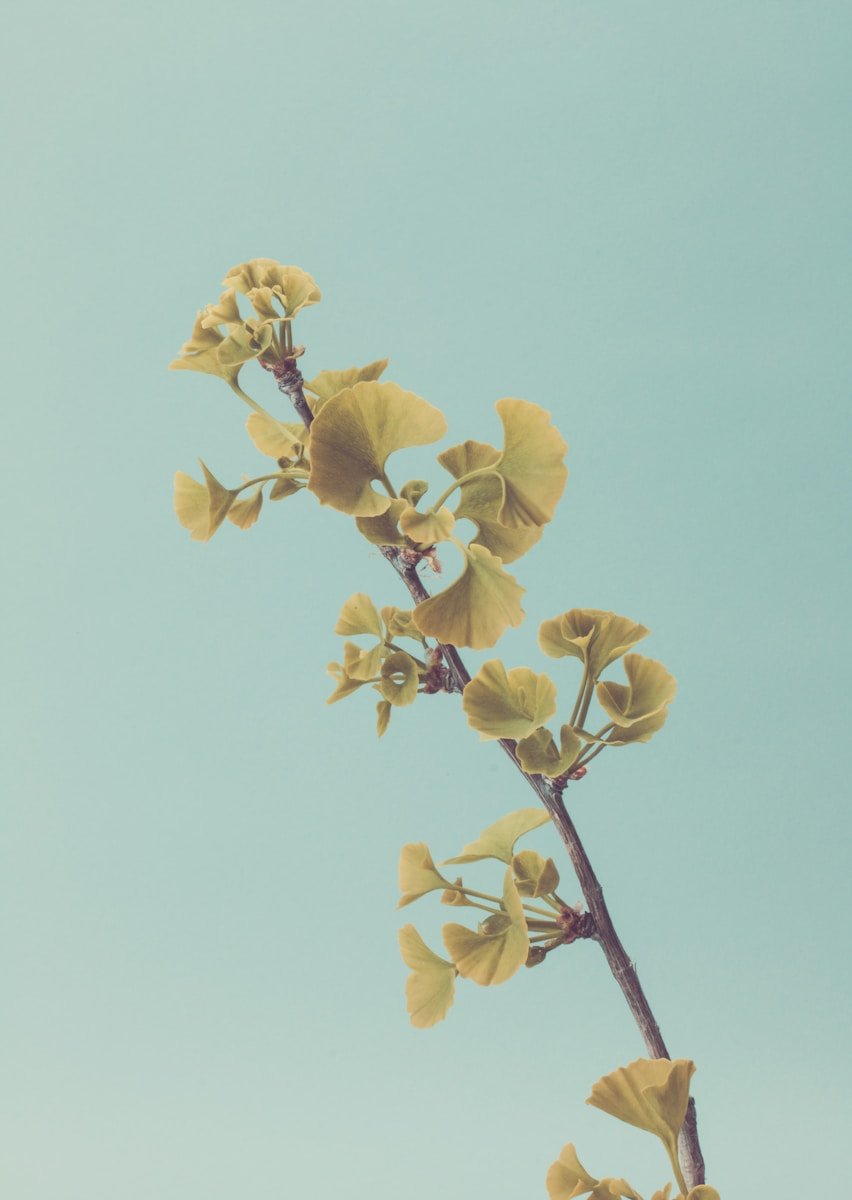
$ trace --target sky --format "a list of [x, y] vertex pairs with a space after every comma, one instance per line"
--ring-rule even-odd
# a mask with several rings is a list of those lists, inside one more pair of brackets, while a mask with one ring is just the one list
[[[491, 657], [549, 672], [569, 704], [577, 682], [571, 662], [545, 660], [535, 644], [539, 622], [575, 606], [615, 610], [653, 630], [642, 649], [676, 674], [679, 691], [666, 727], [650, 745], [602, 755], [566, 799], [673, 1055], [691, 1059], [708, 1179], [724, 1197], [799, 1194], [845, 1172], [849, 1123], [849, 495], [850, 9], [841, 3], [510, 0], [406, 3], [55, 4], [9, 13], [2, 54], [5, 263], [3, 696], [0, 912], [3, 963], [0, 1183], [14, 1200], [277, 1200], [282, 1196], [545, 1197], [545, 1170], [569, 1140], [592, 1173], [626, 1176], [646, 1197], [669, 1178], [654, 1140], [582, 1103], [596, 1079], [644, 1052], [598, 947], [581, 942], [494, 989], [462, 981], [447, 1021], [427, 1032], [408, 1025], [396, 930], [409, 919], [438, 950], [445, 910], [428, 898], [397, 912], [396, 862], [403, 843], [423, 841], [443, 860], [502, 814], [535, 802], [502, 754], [468, 727], [456, 696], [419, 697], [377, 741], [373, 703], [362, 695], [328, 707], [337, 613], [347, 596], [364, 590], [380, 605], [406, 602], [396, 576], [344, 517], [303, 494], [267, 509], [251, 531], [225, 526], [208, 545], [193, 542], [172, 513], [172, 476], [204, 461], [227, 483], [264, 468], [243, 427], [247, 411], [219, 380], [166, 368], [231, 266], [260, 255], [301, 266], [317, 279], [324, 300], [297, 319], [306, 375], [390, 356], [387, 377], [443, 409], [451, 430], [441, 445], [398, 454], [393, 471], [444, 486], [432, 453], [464, 439], [500, 440], [495, 400], [520, 396], [546, 408], [570, 445], [568, 489], [542, 541], [511, 569], [525, 588], [525, 620], [492, 650], [465, 656], [472, 670]], [[555, 856], [569, 901], [581, 896], [554, 830], [541, 829], [522, 844]], [[242, 381], [263, 405], [287, 415], [269, 379], [254, 367]], [[493, 871], [483, 863], [469, 879], [493, 891]]]

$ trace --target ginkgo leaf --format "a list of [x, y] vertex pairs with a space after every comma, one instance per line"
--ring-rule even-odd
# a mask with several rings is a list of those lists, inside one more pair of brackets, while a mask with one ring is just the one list
[[529, 937], [522, 905], [510, 869], [506, 872], [502, 902], [506, 912], [502, 915], [508, 918], [508, 923], [491, 921], [491, 931], [475, 932], [464, 926], [453, 924], [444, 925], [442, 933], [445, 946], [460, 975], [484, 986], [498, 985], [512, 977], [526, 961], [529, 948]]
[[408, 506], [404, 499], [394, 499], [385, 512], [375, 517], [356, 517], [356, 526], [366, 539], [375, 545], [389, 545], [403, 547], [408, 546], [409, 542], [398, 526], [398, 521], [401, 514]]
[[594, 1086], [586, 1102], [629, 1124], [652, 1133], [659, 1137], [665, 1146], [673, 1163], [677, 1163], [677, 1137], [686, 1114], [689, 1095], [689, 1083], [696, 1066], [690, 1060], [638, 1059], [626, 1067], [618, 1069], [599, 1080]]
[[664, 1188], [655, 1192], [651, 1199], [652, 1200], [670, 1200], [671, 1187], [673, 1186], [669, 1183], [664, 1186]]
[[236, 492], [225, 488], [212, 474], [200, 459], [205, 478], [205, 484], [201, 484], [183, 472], [176, 472], [174, 483], [174, 499], [176, 515], [183, 526], [189, 530], [193, 539], [205, 541], [210, 539], [223, 522], [236, 497]]
[[414, 508], [419, 501], [428, 491], [429, 486], [427, 481], [420, 479], [413, 479], [406, 482], [400, 489], [400, 496], [406, 500]]
[[536, 898], [552, 894], [560, 883], [560, 877], [554, 861], [550, 858], [545, 858], [533, 850], [524, 850], [513, 856], [511, 865], [519, 895], [530, 898]]
[[298, 457], [309, 437], [308, 430], [300, 423], [284, 423], [264, 412], [252, 412], [246, 420], [246, 429], [256, 448], [262, 453], [276, 459]]
[[544, 525], [551, 520], [569, 475], [563, 459], [568, 447], [556, 428], [550, 422], [550, 414], [539, 406], [521, 399], [501, 399], [496, 407], [504, 427], [504, 448], [495, 468], [504, 482], [504, 498], [499, 513], [499, 522], [510, 528]]
[[580, 1163], [574, 1145], [569, 1143], [563, 1147], [556, 1162], [551, 1165], [546, 1176], [546, 1187], [551, 1200], [572, 1200], [585, 1194], [599, 1182]]
[[387, 729], [389, 724], [392, 706], [389, 701], [383, 699], [377, 702], [377, 733], [379, 737], [383, 736]]
[[525, 834], [547, 823], [550, 819], [546, 811], [540, 808], [528, 807], [509, 813], [483, 830], [475, 841], [465, 846], [459, 856], [445, 860], [445, 863], [465, 863], [493, 857], [509, 865], [512, 861], [515, 843]]
[[721, 1200], [719, 1193], [716, 1189], [706, 1184], [702, 1184], [690, 1189], [685, 1200]]
[[271, 258], [258, 258], [229, 269], [223, 281], [224, 286], [231, 287], [250, 298], [251, 293], [258, 288], [278, 289], [285, 299], [285, 316], [292, 317], [303, 308], [320, 301], [321, 293], [312, 277], [299, 267], [283, 265]]
[[483, 547], [475, 545], [461, 547], [465, 556], [465, 564], [461, 575], [448, 588], [418, 605], [414, 611], [414, 619], [421, 632], [446, 644], [481, 649], [493, 646], [508, 626], [516, 627], [522, 622], [524, 614], [519, 601], [525, 590], [503, 569], [500, 560]]
[[608, 1177], [600, 1180], [588, 1195], [588, 1200], [610, 1200], [614, 1197], [624, 1198], [624, 1200], [642, 1200], [641, 1196], [624, 1179]]
[[347, 641], [344, 645], [344, 668], [346, 673], [350, 678], [365, 682], [376, 678], [380, 668], [385, 649], [382, 643], [365, 650], [353, 643]]
[[562, 726], [560, 733], [560, 748], [557, 749], [550, 731], [545, 728], [540, 728], [518, 741], [516, 752], [522, 767], [529, 774], [542, 774], [552, 778], [559, 776], [568, 770], [582, 751], [583, 743], [571, 726], [566, 724]]
[[367, 634], [383, 639], [383, 628], [382, 621], [369, 595], [362, 592], [351, 595], [342, 607], [334, 631], [337, 634], [348, 637]]
[[228, 520], [243, 530], [250, 528], [257, 520], [261, 511], [263, 499], [262, 484], [255, 489], [251, 496], [233, 503], [227, 513]]
[[348, 674], [344, 666], [335, 662], [328, 664], [327, 672], [338, 682], [335, 690], [327, 700], [326, 704], [332, 704], [350, 695], [366, 684], [367, 680], [355, 679]]
[[422, 842], [407, 844], [401, 850], [398, 868], [399, 889], [403, 894], [397, 905], [398, 908], [404, 907], [431, 891], [451, 887], [450, 882], [441, 875], [435, 865], [427, 844]]
[[538, 526], [508, 528], [500, 523], [498, 515], [503, 502], [503, 484], [497, 475], [487, 475], [472, 480], [462, 486], [460, 501], [455, 511], [456, 520], [469, 519], [477, 525], [477, 533], [471, 542], [483, 546], [505, 563], [515, 562], [541, 539], [543, 530]]
[[412, 611], [399, 609], [395, 606], [386, 606], [381, 609], [381, 616], [385, 626], [387, 637], [390, 641], [400, 637], [405, 637], [422, 643], [424, 637], [414, 623]]
[[294, 494], [299, 491], [303, 490], [303, 485], [291, 478], [287, 477], [281, 477], [276, 479], [269, 493], [269, 500], [274, 501], [282, 499]]
[[313, 394], [311, 400], [311, 408], [315, 415], [331, 397], [359, 382], [377, 381], [388, 365], [388, 359], [380, 359], [361, 367], [352, 367], [341, 370], [328, 370], [319, 372], [313, 379], [305, 383], [305, 388]]
[[414, 541], [423, 545], [430, 545], [450, 538], [455, 524], [455, 517], [448, 508], [442, 507], [436, 514], [428, 511], [422, 513], [410, 506], [404, 509], [399, 518], [400, 529]]
[[229, 288], [221, 294], [218, 303], [207, 305], [201, 317], [201, 326], [205, 329], [211, 329], [222, 324], [231, 325], [235, 324], [240, 325], [243, 321], [236, 298], [236, 293], [233, 288]]
[[406, 983], [407, 1010], [412, 1025], [419, 1028], [429, 1028], [445, 1017], [454, 1000], [456, 970], [455, 966], [436, 955], [425, 944], [414, 926], [406, 925], [399, 932], [400, 949], [404, 962], [412, 969]]
[[235, 383], [242, 364], [226, 365], [221, 362], [218, 356], [218, 350], [225, 337], [217, 330], [204, 328], [202, 324], [205, 315], [202, 311], [197, 316], [191, 337], [181, 348], [181, 356], [169, 364], [170, 369], [182, 369], [198, 371], [221, 378], [230, 384]]
[[394, 651], [387, 655], [381, 667], [381, 683], [378, 685], [385, 699], [395, 706], [404, 706], [413, 703], [418, 693], [419, 679], [417, 664], [411, 656], [402, 651]]
[[355, 516], [376, 516], [387, 511], [391, 500], [372, 489], [371, 482], [383, 478], [386, 460], [395, 450], [434, 442], [446, 433], [446, 422], [442, 413], [424, 400], [392, 383], [361, 382], [338, 393], [322, 406], [311, 427], [311, 448], [312, 470], [308, 486], [323, 503]]
[[626, 727], [655, 714], [673, 700], [677, 687], [675, 679], [660, 662], [635, 654], [628, 654], [623, 661], [629, 684], [623, 685], [606, 681], [599, 683], [596, 688], [596, 696], [601, 706], [615, 724]]
[[270, 346], [274, 335], [270, 325], [255, 327], [250, 321], [242, 325], [231, 327], [227, 336], [219, 346], [216, 352], [220, 363], [225, 367], [239, 366], [262, 355]]
[[492, 471], [500, 456], [500, 451], [491, 445], [473, 440], [469, 440], [441, 452], [437, 457], [438, 462], [457, 479], [476, 471]]
[[[462, 704], [470, 725], [481, 734], [482, 739], [525, 738], [556, 712], [556, 687], [546, 674], [538, 675], [526, 667], [514, 668], [507, 672], [501, 660], [495, 659], [486, 662], [463, 690]], [[420, 610], [415, 608], [415, 619]]]
[[625, 727], [617, 726], [604, 737], [589, 734], [583, 731], [581, 735], [585, 741], [615, 746], [619, 746], [649, 741], [654, 734], [662, 728], [668, 717], [668, 705], [648, 717], [635, 721], [632, 725]]
[[538, 638], [541, 649], [551, 657], [573, 656], [583, 661], [593, 679], [597, 680], [603, 670], [650, 632], [645, 626], [611, 612], [594, 609], [572, 609], [541, 624]]
[[451, 906], [475, 906], [474, 902], [468, 899], [461, 887], [463, 880], [459, 876], [449, 888], [442, 892], [440, 899], [440, 903]]

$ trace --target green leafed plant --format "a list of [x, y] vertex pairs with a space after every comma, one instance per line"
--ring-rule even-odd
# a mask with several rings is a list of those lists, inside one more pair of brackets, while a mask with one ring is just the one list
[[[264, 504], [308, 492], [320, 503], [352, 517], [355, 532], [380, 550], [408, 590], [410, 607], [378, 606], [364, 592], [351, 595], [342, 606], [334, 631], [344, 639], [338, 659], [329, 664], [332, 704], [367, 689], [375, 695], [377, 734], [384, 735], [395, 710], [423, 704], [422, 696], [461, 694], [461, 710], [481, 739], [497, 742], [540, 802], [497, 819], [443, 867], [489, 860], [497, 863], [493, 892], [473, 891], [455, 871], [443, 875], [425, 842], [405, 845], [399, 861], [400, 908], [437, 892], [442, 905], [470, 911], [443, 925], [443, 955], [429, 948], [411, 923], [399, 930], [400, 951], [409, 973], [404, 989], [411, 1024], [428, 1029], [447, 1017], [459, 979], [484, 987], [500, 985], [581, 938], [599, 944], [638, 1024], [649, 1056], [607, 1075], [594, 1086], [589, 1103], [660, 1138], [679, 1192], [667, 1185], [650, 1200], [720, 1200], [706, 1183], [689, 1081], [695, 1066], [685, 1059], [671, 1059], [631, 961], [616, 932], [599, 883], [566, 806], [565, 795], [604, 750], [647, 742], [664, 724], [676, 691], [675, 679], [661, 663], [634, 651], [650, 631], [630, 618], [595, 608], [571, 608], [540, 624], [539, 647], [551, 659], [575, 659], [574, 691], [564, 708], [549, 674], [490, 657], [471, 679], [458, 648], [488, 649], [524, 619], [523, 588], [508, 568], [538, 543], [555, 512], [569, 476], [564, 461], [568, 447], [545, 409], [523, 398], [497, 400], [501, 445], [470, 440], [438, 451], [438, 482], [400, 475], [406, 449], [439, 443], [449, 432], [445, 417], [433, 404], [385, 378], [387, 358], [348, 368], [321, 370], [306, 383], [298, 366], [305, 349], [294, 342], [293, 325], [299, 313], [322, 297], [308, 273], [264, 257], [228, 270], [219, 300], [203, 309], [172, 368], [198, 371], [221, 379], [251, 410], [246, 426], [250, 441], [272, 464], [232, 488], [222, 483], [203, 462], [200, 480], [180, 471], [175, 478], [175, 512], [196, 540], [208, 541], [226, 522], [246, 531], [262, 516]], [[578, 1196], [641, 1198], [623, 1178], [593, 1178], [568, 1144], [546, 1176], [551, 1200]], [[529, 848], [516, 850], [518, 839], [551, 822], [564, 843], [587, 905], [569, 906], [559, 895], [560, 877], [555, 860]], [[269, 411], [243, 388], [240, 374], [251, 364], [291, 402], [288, 411]], [[461, 552], [461, 573], [432, 596], [422, 581], [420, 567], [436, 567], [445, 542]], [[462, 519], [475, 527], [467, 542], [456, 534]]]

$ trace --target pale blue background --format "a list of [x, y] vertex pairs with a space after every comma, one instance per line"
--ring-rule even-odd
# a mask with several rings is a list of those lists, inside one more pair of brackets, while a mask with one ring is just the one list
[[[842, 3], [737, 2], [178, 3], [45, 5], [5, 17], [4, 372], [5, 561], [3, 775], [2, 1194], [12, 1200], [266, 1200], [283, 1197], [544, 1197], [544, 1171], [569, 1138], [593, 1172], [624, 1174], [648, 1194], [667, 1176], [652, 1140], [582, 1105], [592, 1082], [642, 1049], [597, 948], [579, 945], [497, 990], [463, 985], [448, 1022], [428, 1033], [407, 1026], [395, 932], [404, 915], [436, 939], [437, 905], [396, 913], [395, 861], [403, 841], [426, 839], [442, 858], [528, 796], [495, 747], [480, 744], [450, 698], [421, 699], [377, 744], [368, 699], [325, 708], [336, 611], [352, 590], [402, 603], [403, 593], [379, 556], [308, 495], [269, 510], [250, 534], [227, 527], [208, 547], [192, 543], [171, 513], [171, 476], [201, 456], [229, 482], [263, 465], [241, 430], [245, 412], [218, 381], [165, 370], [228, 267], [256, 254], [304, 265], [326, 296], [299, 324], [309, 372], [391, 355], [390, 377], [445, 409], [453, 440], [500, 437], [493, 401], [516, 394], [546, 406], [571, 444], [571, 481], [557, 520], [516, 572], [527, 588], [527, 622], [499, 645], [504, 660], [550, 669], [568, 697], [575, 676], [534, 650], [538, 621], [577, 604], [615, 608], [653, 627], [646, 649], [676, 672], [681, 689], [668, 727], [652, 746], [605, 757], [571, 795], [573, 811], [674, 1054], [692, 1057], [709, 1176], [726, 1198], [809, 1193], [848, 1172], [848, 800], [850, 7]], [[430, 469], [426, 452], [396, 466], [397, 479]], [[265, 376], [244, 377], [274, 405]], [[547, 832], [527, 844], [559, 849]]]

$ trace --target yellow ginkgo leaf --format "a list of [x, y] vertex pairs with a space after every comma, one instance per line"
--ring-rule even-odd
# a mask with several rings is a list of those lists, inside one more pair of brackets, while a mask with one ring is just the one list
[[413, 925], [406, 925], [399, 932], [400, 949], [404, 962], [412, 969], [406, 983], [407, 1010], [412, 1025], [419, 1028], [429, 1028], [445, 1017], [454, 1000], [456, 969], [454, 964], [445, 961], [428, 948]]
[[604, 737], [599, 737], [583, 732], [581, 736], [588, 742], [602, 743], [608, 745], [619, 746], [649, 741], [654, 734], [662, 728], [668, 717], [668, 705], [648, 717], [635, 721], [632, 725], [625, 727], [617, 726]]
[[366, 650], [351, 642], [345, 642], [344, 647], [344, 670], [350, 678], [364, 682], [374, 680], [379, 673], [385, 649], [381, 643]]
[[377, 702], [377, 733], [379, 737], [383, 736], [387, 729], [389, 724], [392, 706], [389, 701], [383, 699]]
[[667, 1183], [664, 1188], [655, 1192], [651, 1198], [651, 1200], [670, 1200], [671, 1187], [671, 1183]]
[[404, 907], [431, 891], [451, 887], [450, 883], [437, 870], [427, 844], [422, 842], [407, 844], [401, 850], [398, 868], [399, 889], [403, 894], [397, 905], [398, 908]]
[[322, 371], [311, 380], [305, 383], [305, 389], [312, 393], [310, 406], [315, 415], [331, 397], [359, 382], [377, 381], [388, 365], [388, 359], [382, 359], [370, 363], [362, 367], [352, 367], [341, 370], [330, 370]]
[[421, 479], [413, 479], [406, 482], [400, 489], [400, 496], [406, 500], [411, 507], [416, 507], [419, 501], [428, 491], [428, 482]]
[[394, 651], [387, 655], [381, 667], [381, 683], [378, 685], [384, 698], [395, 706], [404, 706], [413, 703], [418, 693], [419, 679], [417, 664], [411, 656], [402, 651]]
[[270, 325], [256, 326], [251, 322], [246, 322], [242, 325], [231, 327], [227, 336], [221, 343], [216, 352], [220, 363], [224, 367], [239, 367], [251, 360], [259, 357], [268, 350], [272, 342], [273, 332]]
[[262, 453], [276, 459], [284, 458], [291, 459], [299, 456], [309, 437], [308, 430], [300, 423], [284, 423], [264, 412], [252, 412], [246, 422], [246, 429], [256, 448]]
[[495, 915], [504, 917], [500, 922], [490, 917], [491, 929], [475, 932], [462, 925], [450, 924], [444, 926], [442, 933], [445, 946], [459, 973], [482, 986], [498, 985], [512, 977], [526, 961], [529, 948], [529, 936], [522, 905], [510, 869], [506, 872], [502, 902], [506, 913]]
[[250, 298], [254, 289], [265, 288], [277, 290], [284, 299], [284, 315], [291, 318], [303, 308], [320, 301], [321, 293], [312, 277], [299, 267], [283, 265], [270, 258], [258, 258], [231, 268], [223, 280], [224, 286], [233, 288]]
[[503, 483], [497, 475], [486, 475], [472, 480], [461, 487], [461, 499], [455, 511], [456, 520], [469, 519], [477, 525], [477, 533], [471, 542], [483, 546], [505, 563], [514, 562], [540, 540], [543, 530], [538, 526], [529, 526], [509, 528], [500, 523], [498, 517], [503, 501]]
[[461, 575], [445, 590], [418, 605], [414, 611], [414, 620], [421, 632], [446, 644], [481, 649], [493, 646], [508, 626], [520, 626], [524, 615], [519, 602], [525, 590], [502, 568], [501, 561], [483, 547], [475, 544], [465, 548], [458, 543], [465, 556], [465, 564]]
[[411, 544], [399, 528], [398, 521], [401, 514], [408, 506], [407, 502], [403, 499], [394, 499], [384, 513], [373, 517], [356, 517], [356, 527], [371, 544], [405, 547]]
[[409, 610], [402, 610], [394, 606], [386, 606], [381, 609], [381, 616], [385, 626], [387, 637], [390, 641], [400, 637], [405, 637], [422, 643], [423, 637], [413, 620], [413, 612]]
[[551, 1200], [574, 1200], [590, 1191], [599, 1182], [580, 1163], [574, 1145], [570, 1143], [563, 1147], [556, 1162], [551, 1165], [546, 1176], [546, 1187]]
[[598, 684], [596, 690], [598, 702], [613, 722], [620, 726], [627, 727], [657, 713], [674, 699], [677, 687], [675, 679], [660, 662], [635, 654], [628, 654], [623, 661], [629, 684], [623, 685], [605, 681]]
[[568, 447], [556, 428], [550, 422], [550, 414], [539, 406], [521, 399], [501, 399], [496, 407], [504, 427], [504, 448], [495, 468], [504, 482], [504, 498], [499, 513], [499, 522], [510, 528], [544, 525], [551, 520], [566, 483], [568, 472], [563, 460]]
[[[501, 660], [495, 659], [486, 662], [464, 689], [462, 703], [470, 725], [480, 733], [482, 739], [525, 738], [556, 712], [556, 687], [546, 674], [538, 675], [526, 667], [514, 668], [507, 672]], [[419, 609], [415, 609], [416, 620]]]
[[446, 421], [441, 412], [413, 393], [405, 391], [393, 383], [361, 382], [338, 393], [322, 406], [311, 427], [311, 449], [312, 469], [309, 487], [323, 503], [355, 516], [376, 516], [387, 511], [391, 498], [379, 494], [371, 486], [372, 481], [383, 479], [386, 460], [395, 450], [434, 442], [446, 433]]
[[454, 514], [457, 520], [468, 519], [477, 524], [477, 535], [470, 541], [486, 548], [505, 563], [514, 561], [541, 538], [541, 529], [537, 527], [510, 529], [500, 523], [499, 516], [505, 497], [504, 480], [493, 469], [500, 457], [500, 451], [488, 444], [470, 440], [442, 452], [437, 460], [457, 479], [475, 472], [484, 472], [461, 485], [460, 500]]
[[652, 1133], [661, 1139], [668, 1152], [674, 1166], [677, 1162], [677, 1137], [685, 1117], [688, 1103], [690, 1079], [695, 1070], [694, 1062], [683, 1059], [640, 1059], [605, 1076], [595, 1084], [586, 1102], [629, 1124]]
[[721, 1200], [719, 1193], [716, 1189], [706, 1184], [702, 1184], [690, 1189], [685, 1200]]
[[202, 324], [205, 314], [201, 311], [196, 319], [192, 335], [181, 349], [181, 356], [170, 363], [170, 369], [194, 370], [221, 378], [230, 384], [235, 383], [242, 363], [227, 365], [223, 364], [218, 357], [218, 350], [225, 337], [216, 329], [204, 328]]
[[462, 907], [465, 906], [476, 906], [474, 902], [468, 899], [461, 887], [463, 880], [459, 876], [450, 887], [443, 891], [440, 898], [440, 902], [445, 905]]
[[227, 515], [228, 519], [239, 528], [244, 530], [250, 528], [257, 520], [261, 511], [263, 499], [262, 485], [257, 487], [251, 496], [233, 503], [229, 509]]
[[533, 850], [524, 850], [513, 856], [511, 865], [519, 895], [530, 898], [537, 898], [553, 893], [560, 883], [560, 876], [552, 858], [545, 858]]
[[504, 816], [485, 829], [474, 842], [468, 844], [458, 856], [445, 860], [446, 863], [465, 863], [490, 858], [494, 858], [508, 864], [512, 862], [515, 844], [523, 835], [547, 823], [550, 819], [546, 811], [541, 808], [530, 807], [517, 810]]
[[176, 473], [174, 484], [175, 511], [181, 524], [189, 530], [194, 540], [208, 541], [223, 522], [236, 498], [236, 492], [225, 488], [208, 469], [205, 464], [201, 462], [206, 484], [201, 484], [181, 471]]
[[624, 1200], [642, 1200], [642, 1198], [624, 1179], [608, 1177], [600, 1180], [588, 1195], [588, 1200], [611, 1200], [615, 1197], [624, 1198]]
[[276, 501], [288, 497], [303, 489], [303, 485], [291, 478], [287, 477], [281, 477], [276, 479], [269, 493], [269, 500]]
[[420, 513], [413, 507], [409, 506], [404, 509], [399, 518], [399, 528], [412, 540], [422, 545], [430, 545], [450, 538], [455, 524], [455, 517], [448, 508], [443, 507], [436, 513], [427, 512]]
[[335, 690], [327, 700], [326, 704], [332, 704], [350, 695], [365, 685], [367, 681], [355, 679], [348, 674], [344, 665], [334, 662], [328, 664], [327, 673], [335, 679], [337, 684]]
[[545, 728], [539, 728], [517, 742], [516, 753], [524, 771], [530, 774], [542, 774], [554, 779], [568, 770], [582, 751], [583, 743], [571, 726], [566, 724], [562, 726], [560, 733], [560, 748], [557, 749], [550, 731]]
[[545, 654], [555, 658], [570, 656], [578, 658], [588, 667], [591, 677], [596, 681], [604, 669], [649, 633], [647, 628], [629, 619], [608, 611], [593, 609], [573, 609], [540, 624], [538, 643]]
[[233, 288], [229, 288], [220, 295], [218, 303], [207, 305], [201, 318], [201, 326], [205, 329], [212, 329], [221, 324], [230, 325], [240, 325], [243, 321], [236, 299], [236, 293]]
[[383, 630], [382, 621], [370, 597], [364, 592], [352, 594], [342, 607], [334, 631], [337, 634], [348, 637], [367, 634], [383, 639]]

